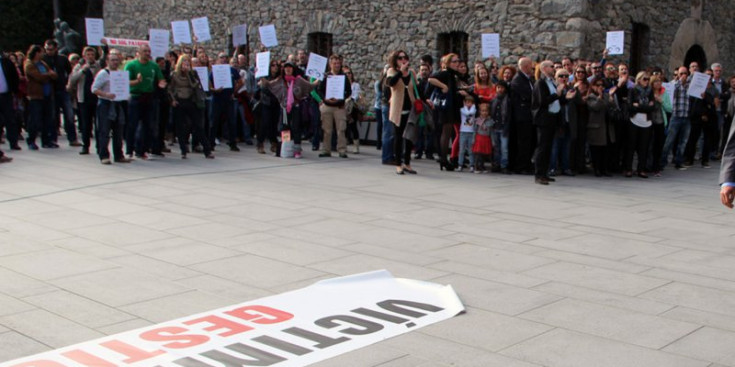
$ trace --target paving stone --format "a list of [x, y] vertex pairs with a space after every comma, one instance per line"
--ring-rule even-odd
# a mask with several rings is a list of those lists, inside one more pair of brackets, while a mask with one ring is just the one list
[[707, 367], [711, 363], [686, 357], [589, 335], [561, 329], [554, 330], [501, 351], [500, 354], [545, 366], [554, 367], [616, 367], [620, 366], [641, 367], [656, 366], [679, 367]]
[[644, 241], [639, 241], [606, 235], [592, 234], [586, 234], [580, 236], [568, 238], [561, 241], [538, 239], [526, 242], [526, 244], [554, 250], [570, 252], [585, 255], [598, 257], [611, 260], [620, 260], [639, 255], [650, 257], [656, 257], [681, 250], [679, 248], [666, 246], [661, 244], [651, 244]]
[[656, 288], [639, 296], [643, 298], [687, 307], [703, 311], [717, 313], [729, 316], [735, 316], [735, 294], [727, 291], [686, 284], [673, 282], [662, 287]]
[[103, 326], [128, 321], [134, 318], [131, 314], [119, 310], [99, 303], [83, 297], [64, 291], [58, 291], [27, 297], [22, 300], [39, 308], [70, 320], [93, 329], [97, 329]]
[[659, 349], [699, 328], [700, 325], [677, 321], [644, 314], [640, 314], [626, 310], [574, 300], [562, 300], [519, 315], [521, 318], [566, 329], [599, 336], [653, 349]]
[[24, 335], [30, 335], [37, 341], [53, 348], [57, 348], [97, 338], [103, 336], [103, 334], [81, 325], [43, 310], [34, 310], [26, 312], [0, 317], [0, 324], [5, 326]]
[[698, 359], [714, 362], [728, 366], [735, 366], [735, 332], [721, 330], [709, 327], [704, 327], [666, 347], [663, 350], [685, 356]]
[[555, 262], [555, 260], [543, 257], [532, 255], [528, 255], [501, 250], [491, 249], [469, 244], [460, 244], [453, 246], [428, 252], [429, 255], [445, 259], [477, 266], [482, 266], [494, 270], [510, 272], [520, 272]]
[[323, 272], [342, 276], [370, 271], [386, 269], [397, 277], [413, 279], [430, 280], [447, 274], [446, 272], [408, 264], [398, 261], [393, 261], [366, 255], [358, 254], [309, 265], [310, 268]]
[[44, 352], [50, 349], [50, 347], [36, 340], [30, 338], [20, 333], [13, 331], [8, 331], [4, 332], [0, 331], [0, 356], [0, 360], [7, 361], [38, 353]]
[[543, 279], [535, 278], [516, 273], [493, 270], [486, 267], [476, 266], [450, 261], [442, 261], [428, 266], [431, 268], [466, 276], [524, 288], [530, 288], [545, 283], [549, 282]]
[[57, 289], [57, 288], [50, 284], [36, 280], [9, 270], [0, 267], [0, 292], [12, 297], [20, 298], [28, 296], [51, 292]]
[[689, 308], [680, 306], [674, 308], [659, 315], [668, 318], [692, 323], [726, 330], [735, 332], [735, 317], [704, 311]]
[[244, 255], [226, 259], [218, 260], [197, 264], [189, 267], [197, 271], [242, 283], [247, 285], [265, 289], [301, 280], [312, 279], [324, 274], [323, 272], [261, 257], [253, 255]]
[[147, 301], [122, 306], [121, 309], [130, 314], [151, 322], [159, 323], [203, 312], [224, 307], [233, 304], [229, 299], [198, 291], [190, 291], [169, 296], [165, 296]]
[[575, 286], [555, 281], [551, 281], [533, 287], [534, 290], [563, 297], [609, 306], [654, 315], [660, 314], [675, 307], [674, 305], [640, 298], [616, 294], [598, 290]]
[[319, 262], [327, 261], [353, 255], [354, 252], [347, 251], [296, 240], [286, 239], [276, 239], [265, 241], [248, 243], [241, 246], [232, 247], [242, 253], [247, 253], [264, 257], [292, 264], [303, 266]]
[[178, 280], [195, 276], [202, 274], [191, 269], [148, 257], [135, 254], [131, 254], [108, 259], [109, 261], [129, 269], [139, 271], [144, 274], [160, 279]]
[[524, 272], [524, 274], [535, 277], [557, 281], [589, 288], [604, 290], [610, 292], [626, 295], [636, 295], [663, 285], [670, 282], [664, 280], [630, 274], [583, 265], [574, 264], [562, 262], [558, 262]]
[[54, 249], [43, 251], [11, 256], [0, 257], [0, 266], [7, 268], [36, 279], [43, 280], [49, 280], [63, 277], [88, 273], [117, 267], [115, 264], [107, 261], [61, 249]]

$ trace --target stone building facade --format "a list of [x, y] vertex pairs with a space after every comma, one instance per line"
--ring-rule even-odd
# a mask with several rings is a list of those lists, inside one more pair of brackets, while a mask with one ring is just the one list
[[363, 86], [376, 79], [388, 53], [399, 48], [404, 49], [415, 59], [424, 54], [432, 54], [435, 58], [448, 51], [459, 51], [470, 60], [477, 60], [481, 55], [480, 41], [482, 33], [499, 33], [501, 40], [501, 63], [515, 63], [520, 56], [529, 56], [535, 60], [550, 59], [557, 60], [566, 55], [589, 60], [598, 59], [605, 44], [605, 31], [622, 30], [626, 32], [625, 54], [612, 60], [628, 62], [633, 70], [650, 66], [661, 66], [668, 71], [693, 59], [706, 63], [719, 62], [723, 64], [726, 76], [734, 71], [735, 49], [735, 7], [730, 0], [657, 0], [488, 0], [484, 1], [418, 0], [387, 1], [379, 0], [218, 0], [214, 1], [172, 0], [145, 1], [141, 0], [109, 0], [104, 3], [105, 30], [109, 36], [125, 38], [144, 38], [149, 28], [170, 28], [170, 21], [208, 15], [214, 40], [206, 45], [209, 49], [231, 51], [228, 35], [232, 26], [245, 23], [249, 25], [249, 45], [254, 50], [259, 43], [257, 25], [274, 24], [278, 32], [279, 46], [272, 50], [281, 59], [301, 48], [325, 53], [327, 49], [344, 56]]

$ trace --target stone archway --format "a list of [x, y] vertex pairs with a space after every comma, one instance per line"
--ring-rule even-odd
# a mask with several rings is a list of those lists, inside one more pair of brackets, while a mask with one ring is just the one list
[[[704, 0], [693, 0], [691, 3], [691, 13], [690, 17], [684, 20], [677, 31], [671, 49], [671, 53], [669, 63], [669, 71], [683, 65], [682, 62], [686, 61], [689, 51], [700, 53], [694, 46], [701, 48], [703, 60], [706, 64], [708, 57], [710, 62], [719, 62], [719, 52], [716, 41], [717, 36], [710, 22], [702, 19], [702, 11], [704, 4]], [[700, 63], [700, 69], [703, 70], [709, 65]]]
[[707, 60], [707, 56], [705, 50], [699, 45], [695, 44], [688, 50], [683, 60], [683, 65], [688, 67], [691, 62], [695, 61], [698, 63], [700, 71], [704, 71], [708, 66]]

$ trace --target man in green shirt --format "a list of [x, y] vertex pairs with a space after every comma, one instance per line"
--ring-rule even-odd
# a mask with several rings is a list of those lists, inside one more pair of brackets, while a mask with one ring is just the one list
[[[151, 49], [147, 44], [139, 46], [136, 59], [125, 64], [125, 69], [129, 74], [131, 79], [128, 123], [126, 129], [126, 153], [131, 156], [135, 153], [136, 158], [149, 159], [148, 150], [156, 157], [163, 157], [160, 142], [157, 138], [158, 130], [157, 121], [154, 120], [155, 109], [154, 96], [154, 87], [165, 88], [166, 82], [158, 65], [151, 60]], [[140, 133], [138, 130], [140, 122]]]

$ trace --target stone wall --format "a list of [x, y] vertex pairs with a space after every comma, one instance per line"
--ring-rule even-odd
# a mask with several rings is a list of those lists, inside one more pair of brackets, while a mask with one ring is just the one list
[[[324, 0], [243, 1], [223, 0], [204, 2], [189, 0], [161, 0], [154, 2], [139, 0], [107, 0], [105, 4], [105, 21], [108, 35], [126, 38], [144, 38], [149, 28], [169, 28], [172, 20], [189, 19], [204, 15], [208, 16], [214, 41], [206, 45], [211, 49], [227, 49], [227, 36], [232, 25], [249, 23], [251, 50], [258, 45], [257, 25], [274, 23], [278, 32], [280, 46], [273, 50], [278, 57], [283, 58], [306, 45], [308, 33], [319, 31], [333, 34], [333, 51], [344, 55], [364, 88], [378, 77], [386, 56], [392, 50], [403, 48], [414, 58], [427, 53], [437, 57], [437, 33], [460, 30], [469, 34], [469, 60], [480, 58], [480, 34], [490, 32], [501, 33], [501, 63], [515, 63], [520, 56], [529, 56], [534, 59], [559, 59], [565, 55], [596, 60], [604, 47], [606, 30], [626, 30], [626, 55], [613, 60], [628, 61], [633, 21], [650, 26], [650, 44], [643, 56], [643, 65], [668, 67], [674, 38], [681, 23], [690, 16], [691, 9], [689, 1], [605, 0], [555, 0], [435, 1], [404, 0], [400, 1], [354, 0], [348, 2]], [[723, 62], [726, 75], [734, 70], [729, 60], [735, 59], [733, 20], [735, 10], [724, 1], [710, 1], [704, 7], [702, 18], [710, 23], [717, 37], [716, 46], [719, 50], [719, 60], [707, 60]]]

